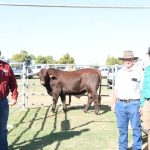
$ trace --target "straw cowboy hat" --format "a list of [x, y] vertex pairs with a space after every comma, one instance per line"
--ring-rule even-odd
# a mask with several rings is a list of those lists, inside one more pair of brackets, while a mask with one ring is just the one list
[[134, 57], [134, 55], [133, 51], [129, 50], [127, 50], [123, 52], [123, 57], [119, 57], [120, 60], [128, 59], [132, 58], [131, 59], [137, 60], [138, 58], [139, 57]]

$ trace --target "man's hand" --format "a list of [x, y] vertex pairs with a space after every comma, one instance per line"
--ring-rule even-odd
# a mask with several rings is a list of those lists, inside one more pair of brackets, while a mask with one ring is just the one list
[[14, 99], [12, 99], [10, 103], [9, 101], [9, 105], [12, 106], [16, 104], [18, 102]]
[[115, 104], [112, 104], [111, 107], [111, 111], [115, 113]]

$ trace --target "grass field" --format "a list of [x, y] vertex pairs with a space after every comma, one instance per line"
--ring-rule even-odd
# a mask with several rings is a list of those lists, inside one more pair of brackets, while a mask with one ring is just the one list
[[[100, 115], [95, 115], [93, 105], [87, 113], [83, 113], [84, 105], [87, 101], [85, 96], [78, 99], [72, 97], [72, 101], [71, 106], [69, 106], [66, 115], [62, 110], [61, 102], [57, 105], [57, 109], [55, 115], [50, 111], [51, 107], [51, 101], [50, 97], [44, 96], [29, 97], [28, 101], [30, 107], [24, 110], [19, 110], [11, 114], [9, 118], [9, 125], [13, 125], [13, 129], [9, 127], [9, 136], [8, 134], [9, 148], [11, 150], [118, 150], [118, 130], [116, 124], [116, 119], [115, 114], [110, 111], [111, 98], [107, 95], [111, 95], [111, 90], [104, 87], [102, 89], [102, 95], [104, 94], [105, 96], [102, 97], [102, 104], [101, 108]], [[31, 87], [31, 92], [38, 92], [42, 90], [45, 92], [43, 88], [39, 86], [35, 88]], [[131, 130], [129, 127], [129, 148], [132, 144]], [[39, 107], [35, 107], [35, 105], [30, 104], [36, 104], [36, 102], [39, 104], [43, 103], [45, 104]], [[145, 142], [146, 138], [143, 134], [143, 141]], [[39, 82], [36, 80], [32, 80], [29, 82]], [[46, 101], [45, 103], [42, 101]]]

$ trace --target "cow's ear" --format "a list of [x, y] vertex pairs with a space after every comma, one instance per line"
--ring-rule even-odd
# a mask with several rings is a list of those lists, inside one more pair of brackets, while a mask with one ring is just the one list
[[52, 78], [55, 76], [51, 74], [50, 73], [49, 77]]
[[50, 79], [55, 79], [57, 78], [53, 75], [51, 74], [49, 75]]

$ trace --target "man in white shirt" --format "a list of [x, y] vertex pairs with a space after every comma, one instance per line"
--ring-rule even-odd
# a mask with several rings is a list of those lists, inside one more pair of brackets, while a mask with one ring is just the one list
[[119, 129], [119, 140], [118, 142], [119, 146], [119, 150], [127, 150], [128, 148], [128, 129], [129, 121], [130, 121], [133, 133], [133, 142], [132, 149], [135, 150], [141, 150], [142, 148], [142, 141], [141, 124], [139, 111], [140, 107], [141, 86], [142, 84], [142, 70], [136, 67], [134, 67], [134, 60], [138, 60], [138, 57], [134, 57], [133, 51], [123, 51], [123, 57], [119, 58], [119, 59], [123, 60], [123, 63], [124, 67], [118, 71], [115, 82], [115, 86], [113, 91], [112, 110], [112, 111], [116, 113], [118, 129]]

